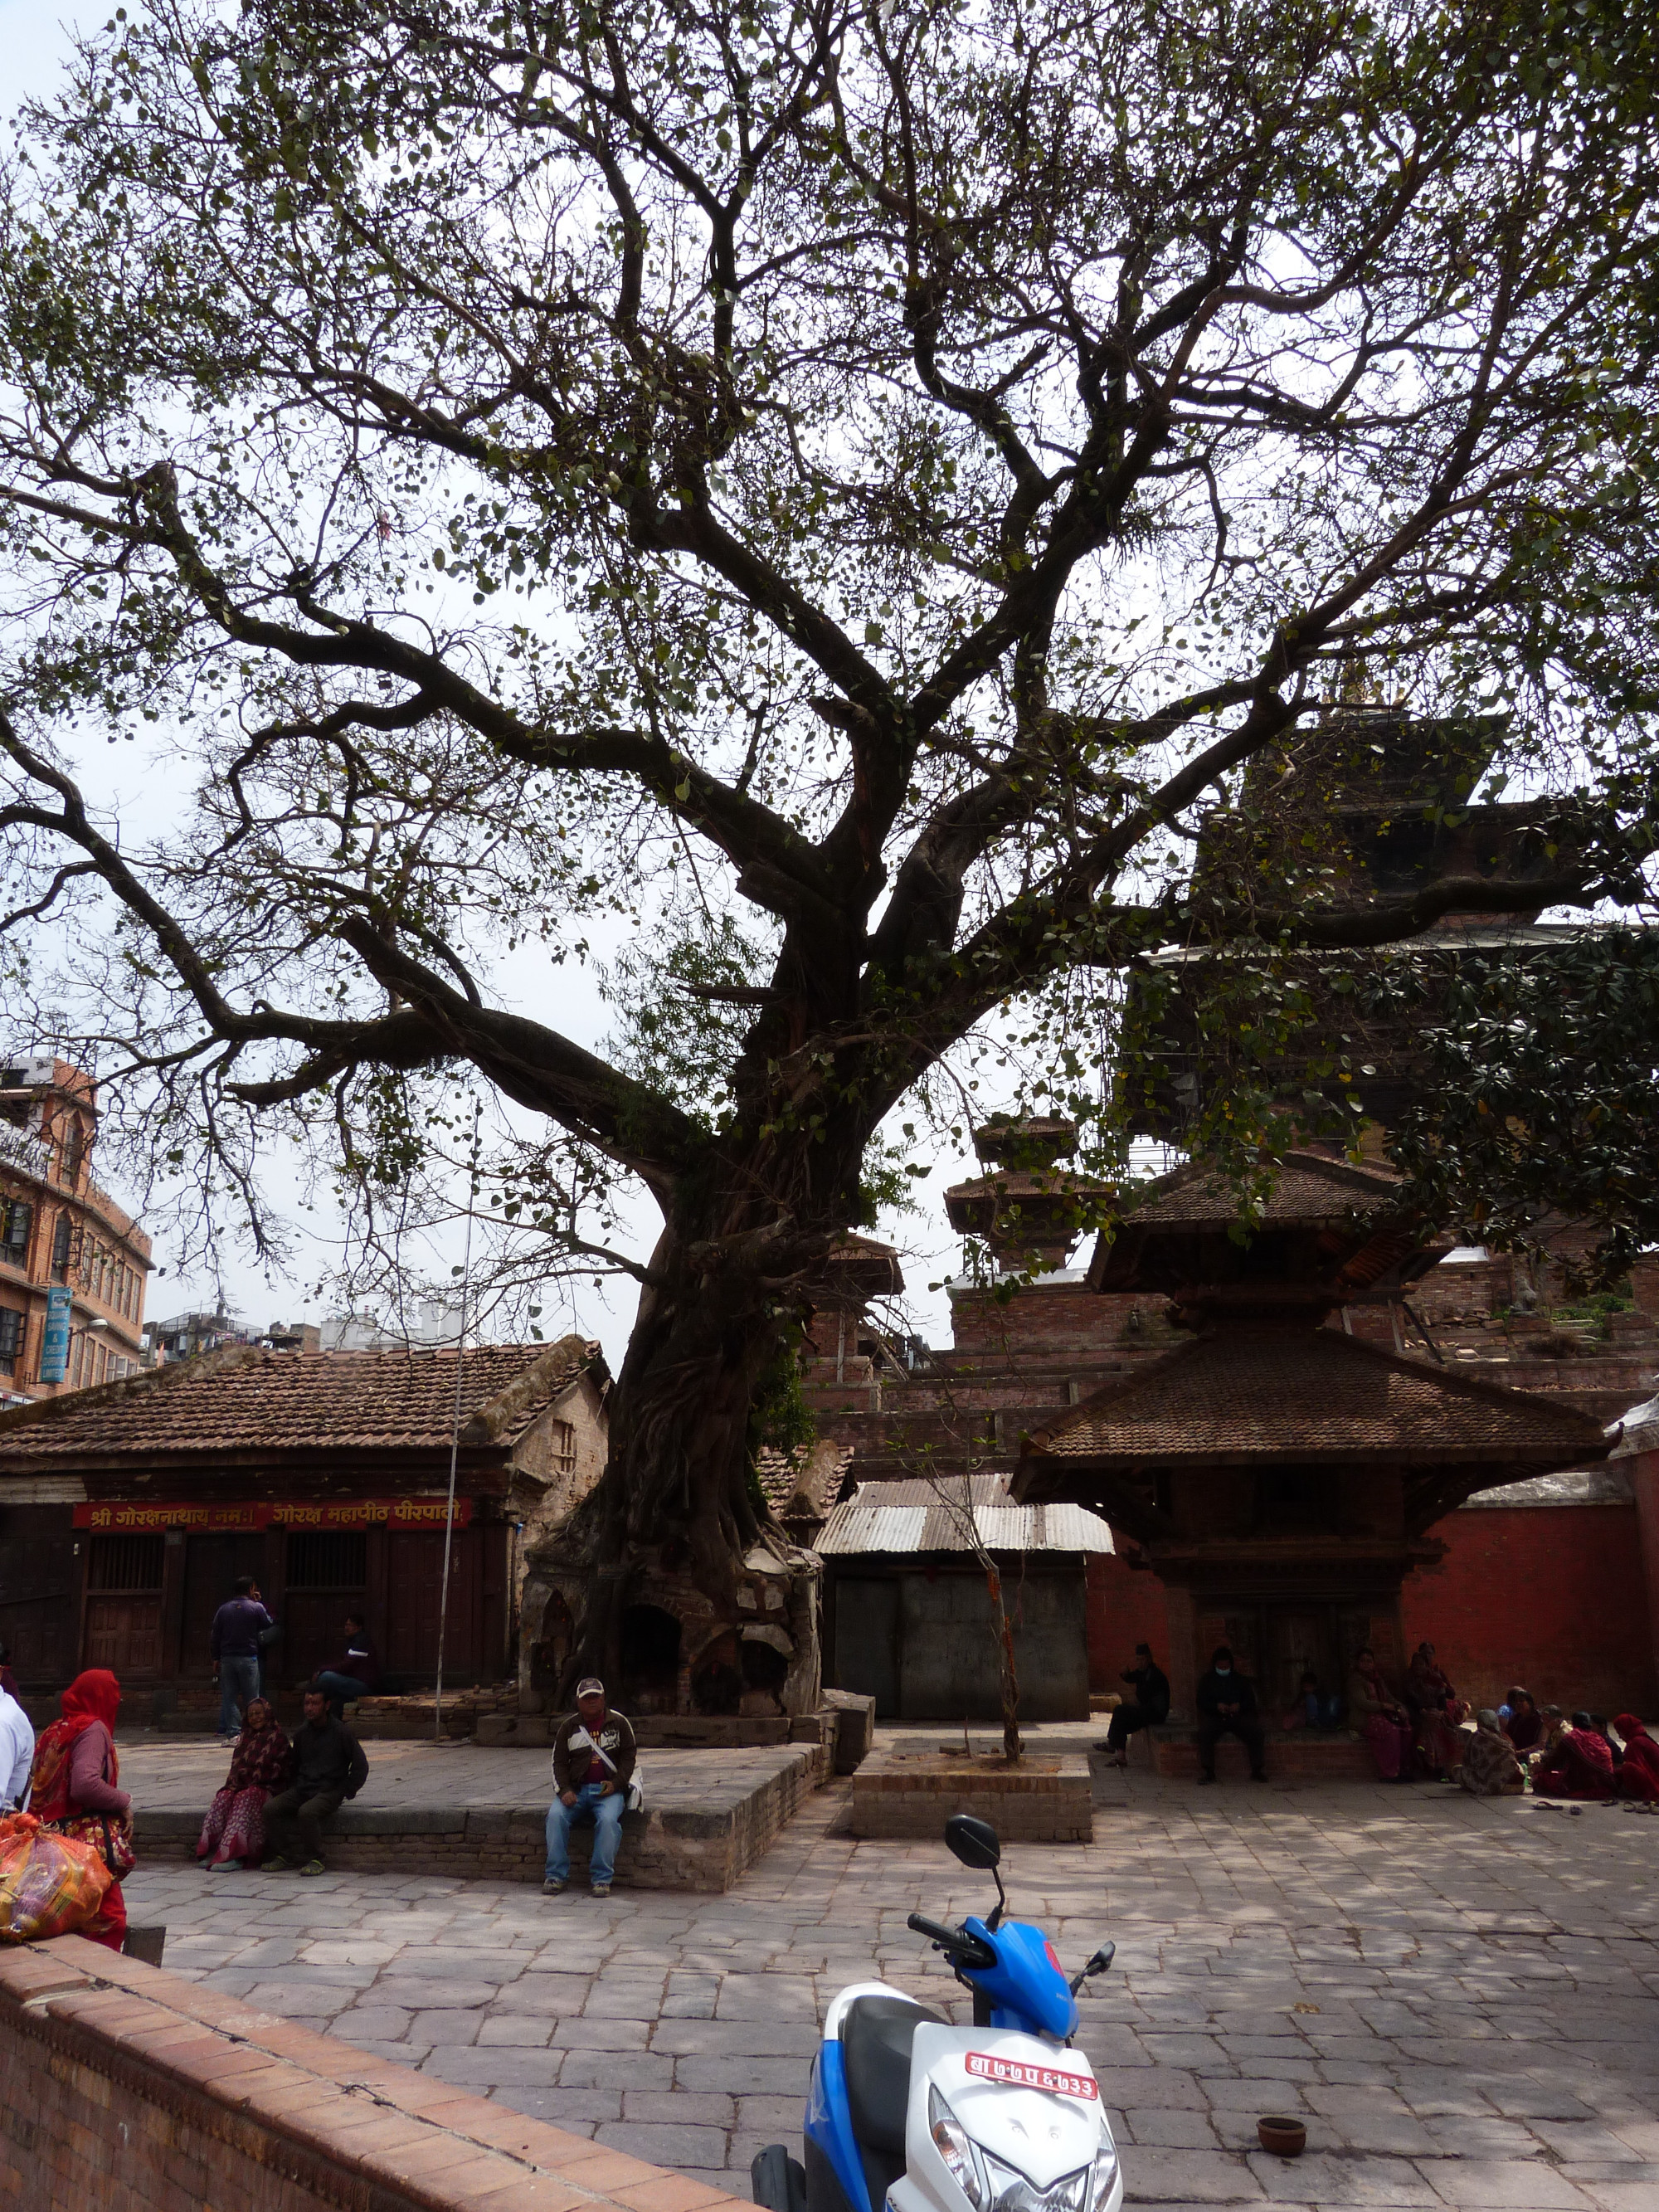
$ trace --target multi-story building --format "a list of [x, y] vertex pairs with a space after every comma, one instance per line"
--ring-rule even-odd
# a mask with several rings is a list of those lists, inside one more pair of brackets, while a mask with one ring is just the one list
[[[151, 1240], [93, 1179], [89, 1170], [98, 1119], [95, 1087], [89, 1078], [67, 1061], [38, 1055], [0, 1065], [0, 1403], [27, 1402], [118, 1378], [139, 1368], [146, 1279], [151, 1266]], [[54, 1291], [58, 1309], [67, 1306], [67, 1346], [46, 1358], [46, 1321]]]

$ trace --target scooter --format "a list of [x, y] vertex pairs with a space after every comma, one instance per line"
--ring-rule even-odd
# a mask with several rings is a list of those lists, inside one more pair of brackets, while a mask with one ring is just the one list
[[911, 1913], [907, 1924], [943, 1954], [974, 1999], [973, 2027], [962, 2028], [883, 1982], [851, 1984], [833, 2000], [811, 2075], [801, 2161], [778, 2143], [760, 2151], [750, 2166], [753, 2201], [769, 2212], [1120, 2212], [1123, 2192], [1118, 2158], [1092, 2066], [1069, 2046], [1078, 2022], [1077, 1991], [1112, 1964], [1115, 1946], [1104, 1944], [1068, 1984], [1050, 1942], [1038, 1927], [1007, 1919], [997, 1834], [986, 1822], [959, 1814], [946, 1822], [945, 1841], [962, 1864], [994, 1874], [999, 1899], [989, 1917], [952, 1928]]

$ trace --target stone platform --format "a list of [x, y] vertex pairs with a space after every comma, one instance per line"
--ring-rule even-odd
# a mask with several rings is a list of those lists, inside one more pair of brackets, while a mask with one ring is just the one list
[[[1365, 1743], [1346, 1729], [1284, 1732], [1269, 1726], [1266, 1732], [1266, 1765], [1269, 1779], [1287, 1782], [1376, 1782], [1376, 1768]], [[1173, 1780], [1194, 1781], [1200, 1773], [1197, 1730], [1194, 1725], [1176, 1723], [1138, 1731], [1129, 1741], [1131, 1766]], [[1223, 1780], [1248, 1777], [1249, 1759], [1243, 1745], [1234, 1738], [1224, 1738], [1217, 1747], [1217, 1774]]]
[[1091, 1775], [1087, 1753], [1081, 1747], [1028, 1751], [1018, 1767], [1009, 1768], [998, 1755], [943, 1749], [912, 1740], [883, 1744], [860, 1766], [852, 1781], [851, 1833], [863, 1838], [937, 1839], [951, 1814], [966, 1812], [989, 1822], [1005, 1842], [1089, 1843], [1093, 1836]]
[[[552, 1785], [545, 1752], [501, 1751], [448, 1742], [369, 1747], [370, 1777], [359, 1799], [342, 1808], [327, 1833], [327, 1863], [337, 1871], [540, 1883], [544, 1865], [544, 1820]], [[624, 1816], [617, 1887], [723, 1893], [762, 1858], [795, 1812], [832, 1771], [834, 1746], [817, 1743], [738, 1751], [655, 1753], [641, 1757], [639, 1772], [647, 1799], [643, 1813]], [[122, 1783], [136, 1798], [136, 1846], [143, 1863], [191, 1862], [206, 1807], [224, 1778], [229, 1754], [222, 1745], [166, 1739], [122, 1747]], [[584, 1875], [592, 1831], [582, 1826], [572, 1837], [573, 1875]]]

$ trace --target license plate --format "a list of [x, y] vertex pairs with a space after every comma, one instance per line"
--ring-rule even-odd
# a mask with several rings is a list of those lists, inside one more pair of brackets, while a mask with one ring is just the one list
[[1025, 2087], [1071, 2096], [1088, 2102], [1098, 2100], [1098, 2087], [1094, 2079], [1026, 2062], [989, 2054], [969, 2052], [964, 2061], [969, 2075], [1008, 2085]]

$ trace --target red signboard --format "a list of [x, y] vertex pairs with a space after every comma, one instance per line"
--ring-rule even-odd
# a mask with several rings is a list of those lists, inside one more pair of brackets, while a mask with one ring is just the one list
[[966, 2071], [971, 2075], [997, 2082], [1036, 2088], [1091, 2101], [1098, 2099], [1097, 2083], [1091, 2077], [997, 2055], [969, 2051], [965, 2059]]
[[[78, 1529], [125, 1533], [176, 1528], [204, 1532], [264, 1529], [273, 1525], [292, 1530], [357, 1529], [377, 1524], [402, 1531], [445, 1527], [447, 1501], [442, 1496], [351, 1499], [319, 1504], [277, 1502], [250, 1504], [136, 1501], [89, 1501], [74, 1506], [73, 1526]], [[453, 1526], [465, 1528], [471, 1519], [472, 1500], [456, 1498]]]

